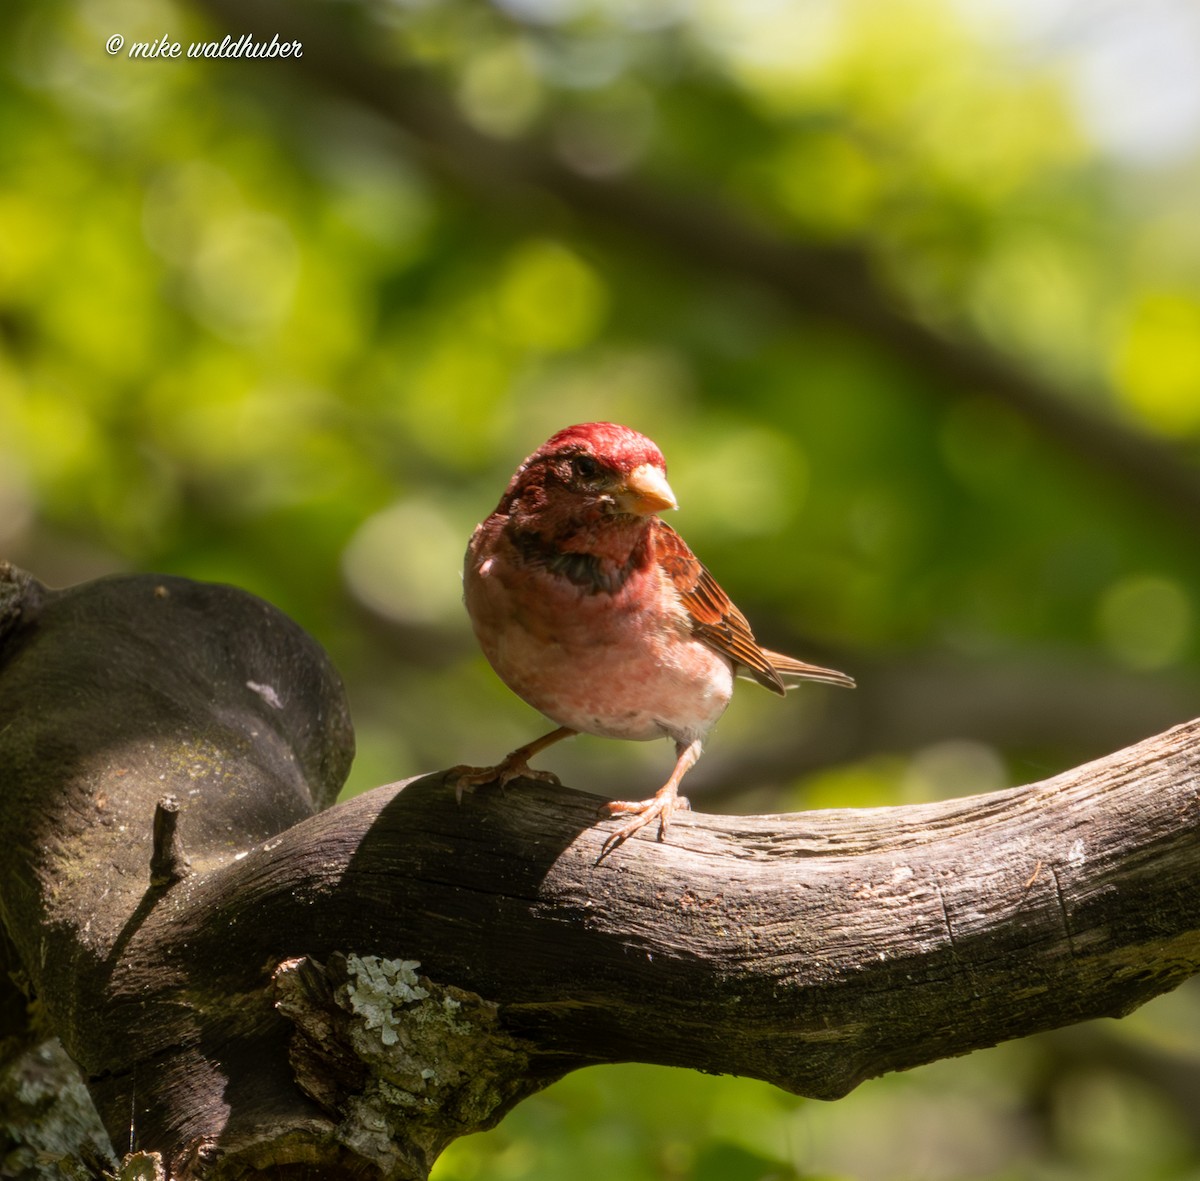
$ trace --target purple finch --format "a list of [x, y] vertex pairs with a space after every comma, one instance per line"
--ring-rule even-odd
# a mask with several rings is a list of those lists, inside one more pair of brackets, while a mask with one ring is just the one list
[[465, 601], [476, 635], [489, 662], [508, 687], [559, 726], [554, 731], [512, 752], [496, 767], [454, 769], [458, 787], [528, 776], [558, 782], [551, 773], [529, 769], [528, 760], [557, 741], [580, 732], [627, 740], [673, 739], [678, 757], [667, 783], [650, 799], [606, 803], [608, 813], [632, 817], [605, 840], [602, 856], [657, 818], [661, 840], [674, 810], [689, 807], [678, 784], [700, 756], [704, 738], [729, 704], [735, 674], [752, 679], [783, 696], [790, 678], [854, 687], [850, 676], [761, 648], [742, 614], [682, 540], [657, 514], [677, 507], [661, 452], [653, 442], [626, 426], [590, 422], [559, 431], [519, 466], [495, 511], [473, 532], [465, 560]]

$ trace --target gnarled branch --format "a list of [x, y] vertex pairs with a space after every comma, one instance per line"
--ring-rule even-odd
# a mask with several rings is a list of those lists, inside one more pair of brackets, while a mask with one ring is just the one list
[[[388, 786], [323, 811], [347, 768], [352, 742], [337, 677], [315, 644], [271, 607], [241, 592], [174, 579], [116, 578], [53, 593], [11, 568], [0, 581], [0, 814], [12, 855], [0, 865], [0, 907], [24, 974], [86, 1082], [115, 1145], [156, 1153], [178, 1178], [273, 1175], [420, 1178], [452, 1137], [491, 1124], [519, 1098], [579, 1065], [633, 1059], [756, 1076], [801, 1094], [835, 1098], [870, 1076], [1092, 1017], [1121, 1014], [1200, 970], [1200, 721], [1043, 782], [979, 797], [909, 807], [750, 817], [679, 816], [663, 844], [645, 834], [602, 859], [596, 797], [531, 782], [469, 793], [460, 804], [439, 774]], [[177, 831], [193, 870], [152, 881], [155, 809], [167, 794], [180, 801]]]

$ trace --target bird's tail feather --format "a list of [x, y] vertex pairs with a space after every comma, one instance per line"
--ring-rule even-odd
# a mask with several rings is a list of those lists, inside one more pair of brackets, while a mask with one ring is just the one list
[[782, 678], [794, 678], [853, 688], [856, 683], [853, 678], [842, 672], [803, 662], [787, 655], [764, 649], [763, 654]]

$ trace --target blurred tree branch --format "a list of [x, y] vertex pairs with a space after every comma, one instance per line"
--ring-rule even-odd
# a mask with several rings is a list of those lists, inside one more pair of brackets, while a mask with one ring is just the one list
[[1200, 1089], [1200, 1063], [1187, 1049], [1122, 1035], [1121, 1027], [1067, 1027], [1045, 1035], [1040, 1039], [1044, 1050], [1043, 1075], [1037, 1089], [1047, 1103], [1067, 1076], [1095, 1079], [1102, 1072], [1137, 1080], [1157, 1092], [1169, 1107], [1193, 1145], [1200, 1149], [1200, 1105], [1195, 1101]]
[[629, 179], [600, 179], [579, 174], [536, 138], [501, 141], [478, 132], [460, 114], [442, 87], [417, 67], [388, 64], [362, 34], [355, 35], [354, 9], [282, 3], [276, 0], [194, 0], [225, 31], [249, 31], [267, 39], [281, 30], [304, 41], [303, 57], [289, 61], [286, 86], [306, 77], [333, 97], [360, 103], [403, 132], [415, 153], [436, 176], [466, 191], [487, 208], [501, 208], [516, 222], [544, 217], [547, 199], [586, 225], [614, 230], [641, 249], [649, 249], [714, 284], [746, 282], [767, 288], [802, 316], [839, 323], [881, 345], [928, 378], [929, 393], [944, 397], [981, 393], [1003, 403], [1104, 477], [1118, 480], [1123, 491], [1144, 497], [1192, 533], [1200, 521], [1200, 475], [1162, 442], [1084, 410], [1065, 395], [977, 341], [951, 338], [921, 322], [880, 280], [867, 250], [806, 244], [773, 236], [715, 201]]
[[[0, 579], [0, 817], [11, 853], [0, 865], [0, 908], [22, 981], [77, 1064], [114, 1145], [132, 1150], [123, 1177], [160, 1166], [172, 1177], [422, 1177], [448, 1141], [492, 1124], [516, 1101], [586, 1063], [639, 1060], [754, 1076], [800, 1094], [836, 1098], [871, 1076], [1092, 1017], [1122, 1014], [1200, 970], [1198, 721], [1032, 786], [928, 806], [734, 818], [680, 816], [664, 844], [640, 836], [601, 860], [595, 796], [529, 782], [472, 793], [460, 804], [440, 775], [384, 787], [323, 811], [344, 777], [353, 745], [340, 682], [316, 644], [272, 607], [235, 589], [149, 576], [116, 577], [53, 593], [9, 566]], [[82, 1121], [81, 1176], [96, 1131]], [[179, 800], [178, 828], [160, 823]]]
[[822, 709], [818, 726], [774, 726], [761, 740], [732, 747], [716, 738], [689, 779], [692, 797], [707, 804], [731, 800], [747, 787], [793, 781], [810, 772], [855, 759], [915, 750], [947, 740], [973, 740], [1016, 755], [1047, 750], [1065, 753], [1064, 758], [1090, 759], [1185, 719], [1196, 702], [1197, 682], [1189, 675], [1138, 675], [1081, 656], [1010, 653], [974, 669], [967, 661], [933, 657], [878, 662], [854, 669], [861, 682], [852, 697], [838, 699], [837, 709]]

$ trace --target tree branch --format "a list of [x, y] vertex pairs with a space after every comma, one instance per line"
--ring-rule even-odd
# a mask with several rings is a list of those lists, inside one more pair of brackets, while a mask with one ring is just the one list
[[867, 247], [806, 244], [775, 236], [707, 198], [668, 191], [634, 179], [589, 177], [575, 171], [537, 137], [499, 141], [478, 131], [463, 119], [442, 88], [416, 67], [390, 65], [380, 59], [379, 38], [354, 37], [353, 21], [324, 19], [315, 8], [272, 0], [196, 0], [196, 5], [222, 23], [222, 31], [251, 32], [266, 39], [283, 30], [303, 41], [304, 54], [288, 63], [332, 95], [358, 103], [404, 133], [409, 147], [432, 173], [513, 219], [545, 221], [549, 206], [555, 219], [573, 215], [586, 225], [610, 231], [688, 271], [697, 271], [724, 284], [748, 283], [769, 290], [800, 315], [839, 323], [877, 342], [932, 381], [929, 392], [942, 397], [983, 394], [1004, 404], [1108, 481], [1117, 476], [1123, 489], [1146, 499], [1192, 533], [1200, 519], [1200, 476], [1163, 442], [1082, 409], [1077, 402], [978, 341], [955, 339], [930, 327], [877, 279], [878, 269]]
[[[602, 860], [596, 797], [528, 781], [456, 797], [439, 774], [393, 784], [315, 814], [342, 780], [351, 744], [340, 687], [322, 652], [291, 623], [253, 596], [178, 579], [119, 577], [51, 593], [10, 567], [0, 583], [0, 724], [0, 818], [13, 855], [0, 863], [0, 909], [26, 975], [87, 1085], [114, 1143], [160, 1154], [172, 1177], [331, 1176], [421, 1178], [450, 1138], [492, 1124], [518, 1099], [578, 1065], [634, 1059], [758, 1077], [800, 1094], [836, 1098], [871, 1076], [1092, 1017], [1120, 1015], [1200, 970], [1200, 721], [1040, 783], [938, 805], [741, 818], [681, 815], [663, 843], [639, 836]], [[154, 810], [168, 793], [181, 801], [177, 830], [194, 868], [169, 887], [152, 884]]]

